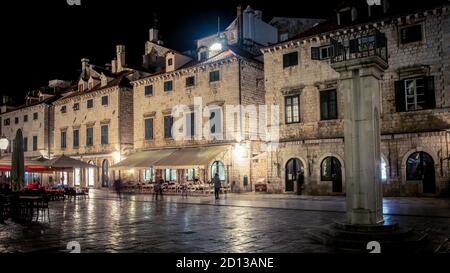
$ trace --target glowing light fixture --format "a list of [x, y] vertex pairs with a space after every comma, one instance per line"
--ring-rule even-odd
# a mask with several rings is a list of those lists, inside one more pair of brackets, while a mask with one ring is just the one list
[[212, 44], [209, 49], [211, 51], [218, 51], [222, 50], [222, 44], [217, 42], [213, 44]]
[[121, 156], [119, 151], [117, 151], [113, 153], [113, 160], [116, 162], [120, 162], [121, 160]]
[[236, 159], [243, 158], [246, 154], [247, 150], [246, 152], [246, 147], [242, 144], [236, 144], [234, 148], [233, 154]]
[[0, 141], [0, 149], [2, 150], [6, 150], [8, 148], [9, 144], [9, 143], [8, 139], [4, 138], [1, 138]]

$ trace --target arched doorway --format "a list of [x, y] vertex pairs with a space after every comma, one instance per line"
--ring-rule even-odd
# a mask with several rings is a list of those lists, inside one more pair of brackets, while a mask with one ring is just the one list
[[324, 181], [332, 181], [332, 192], [338, 193], [342, 192], [342, 177], [341, 164], [339, 160], [337, 158], [333, 157], [327, 157], [322, 161], [321, 166], [321, 180]]
[[422, 181], [423, 187], [423, 193], [436, 193], [435, 172], [434, 160], [432, 158], [428, 153], [422, 152], [416, 152], [409, 156], [407, 163], [406, 170], [407, 180]]
[[294, 192], [294, 186], [297, 181], [304, 181], [304, 167], [302, 163], [299, 159], [295, 158], [291, 158], [286, 164], [285, 171], [285, 192]]
[[221, 181], [225, 181], [225, 168], [224, 164], [220, 161], [215, 161], [211, 166], [211, 173], [210, 175], [212, 179], [215, 175], [217, 172], [219, 175], [219, 177]]
[[105, 159], [102, 164], [102, 187], [108, 187], [109, 185], [109, 163], [107, 159]]
[[[87, 186], [90, 187], [94, 187], [95, 185], [94, 168], [92, 167], [93, 168], [88, 168], [86, 172], [87, 180]], [[88, 164], [94, 165], [94, 163], [93, 161], [89, 161]]]

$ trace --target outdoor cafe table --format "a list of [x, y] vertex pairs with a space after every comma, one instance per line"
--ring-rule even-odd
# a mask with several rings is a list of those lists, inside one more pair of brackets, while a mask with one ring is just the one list
[[24, 220], [28, 222], [31, 222], [34, 216], [34, 208], [37, 207], [38, 202], [42, 200], [43, 199], [42, 196], [19, 196], [19, 198], [20, 202], [24, 204], [26, 206], [23, 207], [25, 211], [25, 215], [21, 214], [26, 218], [22, 220]]

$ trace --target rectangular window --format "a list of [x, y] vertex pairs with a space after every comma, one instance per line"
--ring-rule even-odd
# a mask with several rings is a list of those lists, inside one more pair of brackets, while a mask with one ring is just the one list
[[418, 25], [410, 26], [402, 28], [400, 31], [400, 40], [401, 44], [406, 44], [414, 42], [418, 42], [422, 41], [423, 37], [422, 30], [422, 25]]
[[101, 100], [102, 106], [107, 106], [109, 103], [109, 97], [107, 96], [102, 96]]
[[24, 115], [23, 120], [25, 121], [23, 122], [28, 122], [28, 115]]
[[152, 140], [153, 138], [153, 119], [151, 118], [147, 118], [149, 119], [145, 119], [145, 140]]
[[28, 150], [28, 139], [29, 138], [25, 137], [23, 139], [23, 146], [24, 152], [27, 152]]
[[296, 96], [286, 96], [285, 99], [285, 120], [286, 124], [295, 123], [301, 122], [300, 121], [300, 114], [299, 99], [299, 95], [294, 95]]
[[93, 146], [93, 129], [94, 128], [90, 127], [86, 129], [86, 146]]
[[209, 76], [210, 80], [208, 81], [213, 82], [220, 81], [220, 73], [217, 69], [217, 71], [213, 71], [209, 73], [210, 77]]
[[165, 116], [164, 119], [164, 137], [167, 138], [172, 138], [172, 134], [173, 118], [172, 116]]
[[74, 129], [73, 132], [73, 146], [74, 148], [78, 148], [79, 146], [79, 131], [78, 129]]
[[87, 99], [86, 105], [87, 109], [89, 109], [93, 108], [93, 103], [94, 105], [93, 99], [89, 99], [88, 101]]
[[337, 94], [336, 90], [328, 90], [326, 91], [321, 91], [320, 94], [320, 110], [321, 120], [330, 120], [337, 119]]
[[209, 117], [210, 125], [210, 133], [214, 135], [215, 134], [220, 134], [222, 133], [221, 114], [221, 109], [219, 108], [215, 109], [210, 110], [210, 119]]
[[148, 85], [146, 86], [145, 86], [144, 90], [145, 96], [149, 96], [153, 95], [153, 85]]
[[33, 119], [36, 120], [38, 119], [38, 113], [34, 113], [33, 115]]
[[173, 81], [165, 81], [164, 84], [164, 90], [165, 92], [172, 91], [173, 89]]
[[33, 136], [33, 151], [37, 151], [38, 147], [38, 138], [37, 136]]
[[412, 111], [419, 110], [432, 109], [436, 107], [435, 91], [434, 84], [434, 76], [428, 77], [421, 77], [406, 79], [395, 82], [395, 88], [396, 110], [398, 112]]
[[107, 145], [109, 142], [108, 129], [108, 125], [102, 125], [101, 128], [101, 144], [103, 145]]
[[334, 55], [334, 47], [330, 45], [326, 45], [328, 46], [316, 47], [312, 47], [311, 50], [311, 59], [314, 60], [323, 60], [332, 58]]
[[189, 76], [191, 77], [187, 77], [186, 80], [186, 87], [191, 87], [195, 85], [195, 77], [193, 76]]
[[64, 106], [61, 106], [60, 111], [62, 113], [66, 113], [67, 112], [67, 108], [66, 105], [62, 105]]
[[169, 182], [172, 181], [176, 181], [177, 177], [177, 170], [175, 169], [165, 169], [165, 181]]
[[17, 117], [15, 117], [15, 124], [18, 124], [19, 122], [19, 118]]
[[185, 117], [185, 127], [186, 125], [185, 135], [187, 138], [191, 138], [195, 136], [196, 129], [195, 126], [195, 113], [193, 112], [191, 113], [187, 113]]
[[5, 119], [3, 123], [4, 123], [4, 126], [9, 126], [10, 124], [10, 119], [8, 118], [6, 119]]
[[197, 169], [188, 169], [186, 175], [186, 180], [189, 181], [197, 181], [195, 180], [199, 179], [199, 173]]
[[79, 103], [75, 103], [73, 106], [73, 110], [76, 111], [77, 111], [81, 108], [80, 107]]
[[205, 61], [206, 60], [208, 56], [207, 55], [207, 51], [204, 51], [200, 53], [200, 61]]
[[292, 52], [283, 55], [283, 68], [285, 68], [293, 66], [298, 65], [298, 52]]
[[66, 131], [61, 131], [60, 140], [60, 145], [61, 149], [65, 149], [67, 147], [66, 142]]
[[168, 66], [172, 66], [173, 64], [173, 60], [174, 59], [170, 58], [168, 60]]

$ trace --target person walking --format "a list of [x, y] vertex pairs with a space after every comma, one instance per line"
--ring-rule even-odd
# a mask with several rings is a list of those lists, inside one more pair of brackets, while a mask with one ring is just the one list
[[154, 188], [155, 198], [157, 201], [158, 199], [158, 195], [160, 195], [162, 200], [163, 196], [163, 186], [164, 180], [162, 178], [158, 178]]
[[218, 173], [216, 173], [212, 181], [212, 182], [214, 186], [215, 199], [219, 199], [219, 195], [221, 186], [221, 183]]
[[122, 182], [120, 178], [114, 181], [114, 187], [116, 192], [120, 199], [122, 199]]
[[304, 176], [303, 172], [299, 171], [297, 174], [296, 180], [297, 184], [297, 195], [301, 195], [302, 193], [304, 182]]

